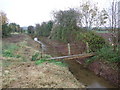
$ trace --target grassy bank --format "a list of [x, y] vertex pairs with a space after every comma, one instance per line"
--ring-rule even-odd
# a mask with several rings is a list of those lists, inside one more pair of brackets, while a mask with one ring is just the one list
[[[75, 79], [75, 78], [70, 72], [67, 66], [67, 65], [60, 61], [52, 60], [47, 61], [46, 59], [52, 57], [49, 55], [43, 54], [41, 59], [41, 54], [39, 46], [39, 44], [32, 40], [28, 35], [23, 35], [19, 34], [17, 35], [12, 37], [4, 38], [3, 41], [3, 58], [2, 56], [3, 62], [3, 76], [0, 77], [3, 78], [2, 84], [3, 82], [3, 88], [83, 88], [84, 86], [79, 82]], [[16, 38], [17, 37], [19, 38]]]

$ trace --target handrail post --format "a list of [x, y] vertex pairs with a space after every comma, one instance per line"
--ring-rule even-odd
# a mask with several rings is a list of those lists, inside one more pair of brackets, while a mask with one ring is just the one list
[[68, 55], [71, 55], [70, 46], [69, 42], [68, 45]]

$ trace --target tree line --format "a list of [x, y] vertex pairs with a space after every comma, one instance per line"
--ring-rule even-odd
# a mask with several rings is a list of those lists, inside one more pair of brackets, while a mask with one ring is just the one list
[[43, 36], [48, 37], [49, 36], [52, 29], [53, 24], [53, 20], [52, 22], [51, 20], [47, 22], [43, 22], [40, 26], [40, 24], [36, 24], [35, 27], [30, 25], [29, 27], [28, 25], [28, 34], [32, 36], [32, 35], [35, 36], [40, 37], [38, 36]]
[[[28, 26], [28, 34], [32, 36], [33, 37], [37, 37], [44, 36], [49, 38], [52, 39], [58, 40], [66, 43], [70, 42], [77, 42], [84, 39], [84, 41], [88, 42], [89, 41], [89, 45], [94, 45], [90, 47], [96, 47], [98, 43], [101, 43], [101, 40], [104, 44], [105, 41], [96, 35], [92, 30], [97, 30], [102, 26], [106, 27], [105, 26], [108, 21], [108, 19], [111, 19], [112, 22], [109, 23], [113, 24], [115, 24], [111, 26], [116, 26], [116, 19], [115, 15], [112, 16], [115, 16], [111, 18], [107, 11], [105, 9], [101, 10], [100, 11], [96, 4], [91, 4], [90, 2], [86, 2], [86, 3], [81, 4], [79, 8], [71, 8], [67, 10], [61, 10], [54, 12], [53, 13], [54, 20], [51, 20], [47, 22], [42, 22], [41, 24], [37, 24], [34, 26]], [[23, 31], [18, 24], [14, 23], [8, 23], [8, 20], [5, 13], [1, 12], [1, 18], [2, 18], [1, 22], [2, 28], [2, 32], [3, 36], [6, 36], [10, 35], [11, 32], [21, 32]], [[120, 30], [118, 30], [112, 27], [112, 30], [109, 30], [114, 34]], [[114, 46], [115, 45], [116, 45], [118, 37], [113, 37]], [[116, 7], [113, 4], [112, 8]], [[96, 39], [96, 40], [93, 39], [97, 38]], [[100, 47], [102, 47], [101, 44]], [[116, 11], [111, 11], [114, 12]], [[89, 39], [90, 39], [92, 40], [88, 40]], [[112, 10], [114, 10], [113, 8]], [[96, 28], [93, 28], [94, 27]], [[90, 38], [87, 38], [88, 37]], [[94, 44], [91, 44], [92, 43]]]
[[[99, 27], [105, 25], [107, 21], [108, 15], [107, 11], [104, 9], [100, 11], [96, 5], [91, 5], [91, 3], [90, 2], [86, 2], [79, 7], [81, 8], [71, 8], [67, 10], [62, 10], [55, 12], [53, 12], [54, 19], [53, 21], [45, 22], [44, 21], [41, 25], [37, 23], [35, 27], [31, 26], [28, 27], [28, 32], [30, 35], [37, 36], [39, 39], [39, 36], [43, 36], [47, 37], [51, 39], [58, 40], [67, 43], [72, 43], [81, 41], [88, 42], [91, 48], [91, 51], [96, 51], [92, 48], [99, 48], [98, 49], [102, 47], [105, 43], [104, 39], [103, 39], [99, 36], [92, 32], [91, 34], [90, 30], [91, 30], [93, 26], [98, 28]], [[89, 36], [89, 40], [85, 38]], [[93, 41], [90, 40], [94, 39], [93, 40]], [[100, 45], [97, 44], [99, 43]], [[95, 44], [92, 44], [93, 43]]]
[[[56, 32], [60, 32], [62, 34], [66, 33], [64, 32], [69, 32], [69, 35], [73, 30], [72, 34], [75, 31], [79, 31], [77, 30], [81, 28], [86, 30], [91, 29], [93, 28], [91, 27], [95, 27], [99, 28], [100, 26], [104, 26], [106, 23], [108, 18], [108, 14], [106, 10], [104, 9], [100, 11], [96, 5], [91, 5], [90, 1], [85, 3], [80, 6], [80, 8], [71, 8], [67, 10], [61, 10], [53, 13], [54, 19], [53, 21], [45, 22], [44, 22], [40, 25], [41, 24], [36, 24], [36, 25], [33, 29], [33, 25], [31, 29], [30, 28], [31, 26], [28, 27], [29, 32], [27, 33], [31, 33], [31, 31], [37, 32], [35, 33], [38, 35], [44, 36], [48, 36], [50, 37], [54, 36], [53, 33], [60, 34]], [[65, 35], [58, 35], [56, 35], [61, 37], [59, 37], [57, 37], [62, 39], [65, 38], [61, 36], [64, 36]], [[57, 27], [61, 30], [56, 30], [57, 28]], [[66, 30], [63, 30], [64, 29]], [[50, 31], [52, 32], [49, 32]]]
[[10, 23], [9, 24], [8, 19], [5, 12], [1, 11], [0, 14], [0, 22], [2, 33], [2, 37], [6, 37], [12, 35], [10, 34], [16, 32], [21, 33], [25, 31], [19, 26], [21, 25], [14, 23]]
[[[37, 23], [35, 27], [31, 26], [28, 27], [28, 33], [30, 33], [32, 35], [32, 33], [34, 33], [33, 35], [39, 37], [39, 36], [43, 36], [48, 37], [48, 38], [57, 40], [68, 43], [69, 42], [73, 42], [83, 40], [83, 37], [85, 40], [83, 41], [87, 40], [86, 42], [90, 41], [89, 42], [89, 45], [91, 45], [91, 43], [95, 43], [93, 45], [95, 48], [99, 42], [99, 45], [102, 41], [103, 42], [102, 45], [105, 41], [100, 37], [98, 36], [92, 31], [101, 29], [101, 27], [106, 27], [106, 24], [109, 23], [111, 24], [109, 31], [111, 34], [112, 32], [112, 40], [114, 44], [114, 48], [117, 49], [118, 37], [120, 35], [116, 36], [115, 36], [117, 32], [118, 33], [119, 30], [116, 28], [117, 24], [115, 20], [116, 20], [116, 16], [114, 15], [113, 16], [115, 17], [111, 17], [108, 12], [105, 9], [101, 10], [100, 11], [96, 4], [92, 4], [89, 2], [85, 2], [87, 3], [83, 3], [79, 8], [71, 8], [67, 10], [61, 10], [53, 13], [54, 20], [47, 22], [43, 22], [41, 25]], [[116, 14], [116, 10], [112, 9], [114, 13], [113, 14]], [[85, 38], [89, 37], [88, 39], [93, 39], [92, 41], [87, 39]], [[113, 8], [115, 8], [114, 4], [112, 7]], [[94, 39], [95, 37], [96, 39], [96, 40]], [[107, 28], [106, 30], [108, 30]], [[99, 39], [97, 38], [99, 37]], [[96, 46], [95, 44], [96, 42]], [[100, 46], [101, 48], [101, 45]]]

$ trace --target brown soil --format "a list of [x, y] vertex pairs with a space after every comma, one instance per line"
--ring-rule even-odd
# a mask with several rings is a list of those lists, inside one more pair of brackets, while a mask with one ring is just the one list
[[32, 55], [34, 55], [34, 53], [39, 52], [39, 44], [38, 44], [34, 41], [28, 36], [23, 34], [18, 34], [14, 35], [10, 36], [12, 37], [4, 38], [3, 40], [3, 44], [6, 43], [11, 43], [15, 44], [19, 47], [14, 53], [14, 54], [22, 56], [20, 58], [10, 57], [4, 57], [0, 58], [3, 60], [3, 76], [2, 74], [3, 82], [3, 88], [84, 88], [84, 86], [76, 80], [74, 76], [71, 73], [67, 67], [64, 67], [58, 66], [54, 64], [45, 62], [45, 63], [38, 65], [34, 65], [36, 64], [32, 61], [31, 60]]
[[25, 39], [25, 35], [23, 34], [19, 35], [21, 34], [15, 34], [9, 37], [3, 38], [2, 40], [6, 42], [15, 43], [23, 41]]
[[38, 66], [37, 66], [33, 63], [20, 63], [16, 65], [15, 65], [8, 69], [4, 70], [4, 72], [3, 79], [4, 77], [3, 83], [3, 87], [8, 88], [72, 88], [70, 87], [75, 88], [79, 88], [84, 87], [78, 83], [71, 74], [68, 70], [67, 68], [58, 66], [53, 64], [43, 63], [42, 65]]

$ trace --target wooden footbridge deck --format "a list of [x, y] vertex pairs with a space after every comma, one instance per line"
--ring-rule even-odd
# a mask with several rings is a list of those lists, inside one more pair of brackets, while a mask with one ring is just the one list
[[59, 60], [63, 60], [61, 59], [67, 60], [71, 60], [83, 58], [86, 58], [94, 56], [96, 54], [90, 53], [84, 53], [86, 54], [82, 54], [74, 55], [64, 56], [56, 57], [48, 58], [48, 60], [54, 60], [52, 59]]

